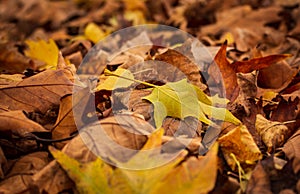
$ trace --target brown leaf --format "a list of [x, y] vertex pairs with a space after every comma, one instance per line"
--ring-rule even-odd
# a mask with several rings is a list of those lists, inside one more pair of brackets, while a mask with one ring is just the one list
[[[140, 150], [147, 140], [147, 135], [148, 135], [155, 130], [149, 123], [139, 117], [134, 115], [124, 114], [120, 114], [103, 119], [95, 122], [87, 126], [80, 130], [80, 135], [83, 140], [95, 154], [104, 158], [112, 157], [120, 161], [124, 162], [126, 161]], [[120, 145], [123, 149], [120, 149]]]
[[[74, 122], [73, 108], [72, 95], [66, 95], [68, 96], [64, 96], [61, 100], [58, 117], [54, 126], [52, 129], [52, 138], [55, 139], [60, 139], [68, 137], [73, 133], [77, 131], [77, 127], [75, 121]], [[60, 143], [60, 142], [55, 144], [58, 148], [62, 148], [67, 142], [68, 141], [65, 141]]]
[[[170, 81], [179, 81], [178, 78], [184, 79], [180, 77], [182, 75], [179, 73], [184, 73], [184, 74], [188, 79], [191, 83], [197, 86], [202, 90], [206, 89], [206, 87], [202, 82], [201, 74], [199, 73], [200, 69], [197, 65], [186, 56], [181, 53], [177, 51], [172, 49], [168, 49], [167, 51], [155, 57], [155, 60], [162, 61], [168, 64], [172, 65], [178, 69], [172, 68], [169, 68], [165, 65], [162, 67], [163, 69], [162, 73], [169, 70], [170, 72], [165, 75], [174, 76], [174, 80], [167, 80]], [[179, 72], [177, 71], [180, 70]]]
[[300, 147], [300, 129], [298, 129], [287, 141], [284, 145], [283, 147], [283, 151], [286, 155], [288, 158], [288, 159], [292, 161], [293, 169], [294, 173], [296, 174], [299, 172], [300, 168], [300, 151], [299, 153]]
[[262, 140], [267, 147], [269, 152], [283, 145], [285, 141], [290, 134], [290, 131], [287, 126], [280, 122], [273, 122], [266, 119], [261, 115], [257, 113], [255, 127], [260, 136], [261, 136]]
[[52, 105], [58, 105], [61, 97], [72, 92], [73, 85], [69, 78], [70, 77], [70, 71], [66, 70], [58, 70], [54, 71], [52, 70], [48, 70], [31, 77], [30, 77], [19, 82], [13, 83], [6, 86], [0, 88], [0, 98], [2, 99], [2, 103], [8, 105], [11, 110], [24, 110], [28, 112], [39, 111], [44, 114]]
[[291, 55], [287, 54], [283, 54], [281, 55], [271, 55], [264, 57], [254, 58], [247, 61], [236, 61], [231, 64], [235, 70], [235, 72], [248, 73], [253, 72], [251, 71], [262, 69], [270, 66], [276, 63], [289, 57], [291, 57]]
[[17, 47], [15, 46], [17, 45], [6, 43], [8, 44], [0, 44], [0, 64], [1, 64], [0, 68], [0, 72], [3, 73], [22, 73], [25, 69], [29, 68], [33, 68], [33, 66], [30, 62], [30, 59], [19, 52]]
[[24, 137], [26, 133], [35, 132], [48, 132], [42, 126], [27, 118], [22, 111], [10, 111], [8, 112], [1, 112], [0, 115], [0, 124], [1, 122], [0, 128], [0, 132], [9, 133], [11, 133], [19, 136]]
[[6, 172], [8, 167], [7, 164], [7, 160], [3, 152], [1, 146], [0, 148], [0, 179], [4, 179], [5, 172]]
[[282, 62], [276, 63], [266, 68], [260, 70], [257, 79], [257, 86], [261, 88], [270, 89], [277, 89], [280, 91], [287, 87], [291, 82], [295, 75], [297, 74], [297, 70], [293, 69], [290, 65], [283, 61]]
[[261, 162], [258, 162], [252, 173], [251, 177], [248, 183], [246, 193], [248, 194], [257, 193], [272, 194], [270, 185], [270, 181], [268, 175], [261, 164]]
[[130, 94], [130, 96], [128, 102], [128, 108], [129, 110], [134, 112], [135, 113], [140, 114], [144, 116], [145, 120], [149, 120], [151, 117], [151, 112], [153, 112], [153, 107], [152, 109], [151, 103], [145, 100], [142, 100], [142, 97], [144, 97], [150, 94], [152, 92], [148, 90], [133, 90]]
[[75, 186], [66, 173], [60, 166], [56, 161], [52, 161], [46, 166], [41, 170], [32, 176], [32, 180], [34, 184], [39, 186], [38, 187], [39, 193], [44, 193], [42, 192], [49, 193], [60, 193], [68, 190], [72, 190]]
[[31, 175], [21, 174], [22, 175], [18, 175], [10, 177], [1, 182], [0, 183], [0, 193], [2, 194], [21, 193], [38, 193], [38, 190], [36, 186], [32, 184], [33, 182], [31, 177], [32, 177]]
[[8, 177], [15, 176], [19, 174], [23, 174], [32, 175], [38, 172], [47, 165], [49, 161], [48, 154], [47, 152], [35, 152], [30, 154], [29, 154], [22, 157], [16, 161], [14, 161], [12, 166], [6, 176]]
[[[240, 89], [238, 85], [236, 72], [235, 71], [233, 67], [229, 62], [226, 57], [226, 53], [227, 43], [226, 41], [221, 47], [214, 59], [214, 63], [210, 66], [208, 71], [210, 75], [214, 80], [217, 84], [224, 84], [226, 92], [226, 97], [232, 102], [237, 98]], [[221, 75], [218, 73], [220, 71]]]

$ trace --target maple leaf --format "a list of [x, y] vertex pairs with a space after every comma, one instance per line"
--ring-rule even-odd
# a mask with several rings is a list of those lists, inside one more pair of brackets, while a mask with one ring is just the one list
[[25, 50], [25, 55], [34, 59], [36, 59], [45, 62], [45, 65], [40, 67], [39, 70], [48, 69], [56, 69], [57, 64], [58, 62], [59, 50], [54, 40], [50, 39], [49, 40], [47, 43], [45, 40], [34, 41], [30, 40], [25, 41], [26, 43], [29, 47], [29, 49]]
[[177, 82], [172, 82], [165, 84], [167, 85], [153, 87], [154, 88], [151, 94], [143, 98], [144, 99], [150, 101], [154, 106], [154, 118], [157, 129], [162, 125], [164, 118], [168, 116], [183, 119], [189, 116], [196, 117], [201, 121], [207, 124], [213, 124], [206, 116], [213, 117], [222, 120], [234, 123], [239, 125], [240, 121], [232, 115], [229, 111], [224, 108], [213, 107], [211, 99], [202, 92], [191, 84], [188, 83], [186, 79], [182, 80]]

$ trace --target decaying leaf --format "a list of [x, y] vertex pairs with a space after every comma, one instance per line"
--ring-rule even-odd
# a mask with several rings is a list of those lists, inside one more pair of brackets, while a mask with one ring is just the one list
[[283, 147], [283, 151], [289, 159], [290, 160], [292, 160], [293, 170], [296, 175], [300, 170], [300, 152], [299, 154], [300, 146], [300, 130], [298, 129], [287, 141], [284, 145]]
[[38, 192], [38, 188], [34, 185], [33, 186], [32, 175], [22, 174], [18, 174], [20, 175], [13, 176], [6, 179], [0, 183], [0, 193], [6, 194], [13, 193], [25, 193], [27, 192], [36, 193]]
[[264, 193], [269, 194], [273, 193], [271, 191], [270, 181], [268, 175], [265, 171], [261, 163], [262, 162], [258, 162], [252, 173], [251, 177], [247, 186], [246, 194], [257, 193]]
[[257, 114], [256, 119], [255, 127], [260, 136], [261, 136], [262, 140], [267, 147], [269, 152], [283, 145], [285, 141], [290, 134], [290, 131], [287, 126], [280, 122], [270, 121], [264, 118], [261, 114]]
[[47, 70], [36, 75], [23, 80], [19, 82], [15, 82], [0, 88], [0, 97], [3, 103], [10, 106], [9, 107], [10, 110], [23, 110], [28, 112], [39, 111], [42, 113], [44, 113], [49, 109], [51, 105], [58, 104], [61, 97], [72, 92], [73, 84], [70, 80], [70, 72], [66, 70]]
[[241, 125], [236, 127], [223, 136], [218, 139], [222, 151], [226, 160], [230, 167], [234, 170], [236, 169], [236, 164], [235, 162], [230, 155], [232, 153], [234, 154], [236, 158], [241, 164], [241, 165], [254, 164], [254, 163], [262, 158], [261, 152], [255, 143], [253, 139], [253, 138], [244, 125]]
[[[52, 138], [55, 139], [60, 139], [68, 137], [73, 133], [77, 131], [77, 127], [75, 122], [74, 120], [73, 109], [72, 109], [74, 105], [72, 100], [72, 96], [70, 95], [69, 95], [62, 97], [59, 109], [59, 112], [56, 123], [52, 129]], [[64, 142], [60, 143], [56, 143], [56, 147], [57, 146], [61, 148], [68, 142]]]
[[45, 64], [46, 65], [42, 66], [39, 68], [40, 70], [45, 69], [56, 69], [58, 58], [59, 50], [55, 42], [51, 39], [47, 42], [43, 40], [35, 41], [27, 40], [26, 43], [28, 44], [29, 48], [29, 49], [25, 51], [25, 55], [34, 59], [36, 59], [44, 62]]
[[0, 115], [0, 124], [1, 122], [0, 129], [0, 134], [1, 132], [5, 133], [19, 135], [17, 136], [24, 137], [27, 133], [34, 132], [47, 132], [47, 130], [37, 123], [27, 118], [22, 111], [10, 111], [8, 112], [1, 112]]

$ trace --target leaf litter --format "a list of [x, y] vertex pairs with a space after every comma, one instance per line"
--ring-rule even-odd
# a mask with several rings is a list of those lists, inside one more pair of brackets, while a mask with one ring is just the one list
[[[76, 1], [28, 1], [18, 0], [14, 2], [0, 1], [0, 99], [0, 193], [62, 193], [159, 193], [163, 192], [178, 193], [268, 193], [299, 192], [299, 129], [300, 125], [299, 80], [299, 1], [206, 1]], [[75, 72], [92, 46], [109, 34], [129, 26], [149, 23], [156, 23], [178, 27], [198, 38], [206, 47], [213, 59], [199, 55], [194, 42], [187, 41], [181, 45], [171, 45], [167, 48], [157, 48], [151, 45], [160, 44], [161, 36], [149, 37], [147, 33], [143, 32], [126, 40], [117, 36], [107, 46], [115, 49], [122, 43], [128, 50], [109, 62], [105, 50], [90, 59], [91, 65], [81, 69], [80, 78], [89, 84], [77, 85]], [[172, 161], [163, 166], [142, 170], [125, 169], [120, 166], [138, 167], [138, 165], [151, 166], [170, 156], [174, 152], [180, 153]], [[104, 141], [104, 134], [122, 146], [133, 149], [128, 155], [110, 144], [105, 147], [97, 147], [99, 141]], [[105, 127], [103, 135], [92, 136], [100, 122]], [[149, 46], [129, 49], [131, 45], [143, 42]], [[178, 36], [166, 33], [170, 42], [176, 42]], [[78, 109], [83, 116], [78, 123], [74, 121]], [[224, 87], [225, 92], [214, 93], [214, 88]], [[92, 74], [101, 75], [94, 80], [87, 77]], [[74, 92], [87, 85], [82, 94]], [[194, 61], [204, 62], [200, 69]], [[78, 135], [78, 129], [83, 131], [85, 136]], [[188, 57], [181, 55], [179, 51], [183, 51]], [[153, 61], [161, 61], [155, 67]], [[91, 107], [96, 107], [94, 111], [89, 111]], [[139, 124], [131, 124], [134, 119]], [[209, 142], [217, 139], [215, 144]], [[172, 64], [165, 67], [164, 63]]]

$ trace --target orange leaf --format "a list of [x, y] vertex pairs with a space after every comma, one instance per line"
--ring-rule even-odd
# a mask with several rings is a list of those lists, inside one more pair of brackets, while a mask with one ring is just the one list
[[278, 55], [271, 55], [264, 57], [255, 58], [247, 61], [236, 61], [231, 64], [231, 65], [238, 74], [238, 72], [245, 73], [249, 73], [255, 70], [257, 70], [268, 67], [273, 64], [292, 56], [289, 54], [280, 54]]
[[[222, 75], [223, 80], [226, 92], [226, 96], [230, 101], [234, 101], [237, 97], [239, 93], [239, 87], [237, 81], [237, 76], [235, 71], [233, 67], [227, 59], [226, 56], [227, 41], [225, 41], [216, 55], [214, 59], [214, 61], [217, 65]], [[219, 78], [213, 78], [216, 80], [221, 79]], [[216, 71], [210, 71], [213, 73]]]

